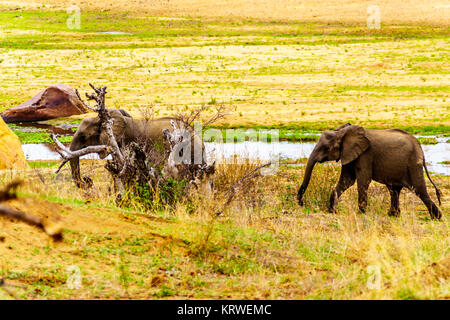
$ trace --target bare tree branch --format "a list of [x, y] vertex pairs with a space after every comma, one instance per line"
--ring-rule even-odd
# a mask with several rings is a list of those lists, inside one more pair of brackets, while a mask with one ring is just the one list
[[93, 153], [108, 152], [108, 146], [104, 145], [94, 146], [89, 146], [85, 148], [78, 150], [73, 151], [66, 147], [59, 141], [54, 133], [51, 133], [51, 139], [55, 142], [56, 146], [55, 150], [59, 153], [63, 160], [56, 172], [58, 174], [61, 169], [69, 160], [81, 157], [82, 156]]
[[[37, 227], [42, 230], [50, 236], [56, 241], [62, 240], [62, 229], [59, 224], [51, 223], [40, 217], [27, 214], [23, 212], [15, 210], [4, 205], [0, 205], [0, 215], [8, 218], [21, 221], [33, 226]], [[10, 183], [2, 190], [0, 190], [0, 202], [9, 200], [17, 198], [16, 191], [17, 187], [22, 183], [18, 180]], [[20, 299], [9, 287], [23, 287], [23, 286], [7, 282], [8, 281], [0, 277], [0, 288], [10, 295], [16, 299]]]
[[43, 228], [42, 222], [42, 218], [40, 217], [29, 215], [24, 213], [10, 208], [3, 205], [0, 205], [0, 215], [6, 216], [6, 217], [25, 222], [26, 223], [30, 225], [35, 226], [42, 228]]
[[35, 216], [19, 211], [10, 208], [0, 204], [0, 215], [23, 222], [29, 225], [37, 227], [43, 231], [55, 240], [58, 241], [62, 240], [62, 228], [46, 221], [41, 217]]
[[242, 185], [242, 183], [248, 180], [257, 176], [256, 173], [262, 168], [270, 166], [273, 162], [269, 162], [267, 163], [259, 166], [253, 169], [245, 175], [239, 180], [235, 183], [225, 192], [224, 196], [228, 195], [227, 199], [222, 207], [222, 209], [216, 212], [216, 215], [221, 215], [223, 212], [226, 206], [228, 206], [237, 192], [238, 188]]
[[0, 288], [2, 289], [8, 294], [15, 299], [17, 300], [21, 299], [8, 287], [14, 286], [15, 287], [22, 287], [23, 289], [23, 286], [15, 285], [16, 284], [11, 284], [6, 280], [2, 278], [0, 278]]
[[[0, 216], [4, 216], [10, 218], [24, 222], [30, 225], [35, 226], [41, 229], [56, 240], [62, 240], [62, 230], [60, 227], [56, 228], [52, 225], [45, 222], [43, 218], [36, 216], [31, 215], [15, 210], [3, 205], [0, 205]], [[15, 181], [6, 186], [5, 190], [0, 190], [0, 202], [8, 200], [17, 198], [15, 191], [17, 187], [21, 184], [21, 181]]]
[[120, 149], [113, 133], [112, 128], [114, 120], [110, 115], [105, 105], [105, 96], [107, 92], [105, 87], [97, 88], [89, 82], [90, 87], [94, 90], [94, 93], [90, 95], [86, 93], [86, 97], [90, 100], [94, 100], [97, 104], [94, 110], [97, 112], [100, 119], [102, 128], [106, 133], [109, 139], [109, 143], [111, 147], [112, 151], [113, 158], [116, 157], [119, 165], [122, 167], [124, 163], [124, 157]]
[[2, 190], [0, 190], [0, 202], [9, 200], [17, 198], [16, 191], [17, 187], [21, 184], [21, 180], [17, 180], [10, 183]]
[[119, 172], [123, 170], [124, 160], [123, 154], [119, 147], [112, 130], [114, 120], [110, 115], [105, 105], [106, 87], [97, 88], [89, 82], [90, 87], [95, 91], [91, 94], [85, 94], [88, 100], [94, 100], [97, 105], [93, 108], [88, 105], [81, 98], [77, 89], [76, 94], [86, 107], [98, 113], [101, 123], [102, 130], [106, 131], [109, 141], [109, 146], [104, 145], [96, 146], [91, 146], [75, 151], [70, 150], [63, 145], [52, 132], [51, 136], [52, 140], [54, 141], [57, 147], [56, 150], [61, 156], [63, 160], [56, 172], [57, 174], [65, 164], [70, 160], [87, 154], [94, 153], [107, 152], [112, 154], [113, 160], [115, 160], [120, 168]]
[[[175, 116], [191, 127], [193, 125], [194, 121], [199, 120], [200, 116], [211, 107], [207, 105], [203, 105], [199, 107], [192, 109], [186, 113], [180, 112]], [[227, 116], [228, 114], [228, 110], [224, 105], [220, 105], [215, 111], [214, 115], [210, 118], [203, 122], [203, 128]]]
[[216, 122], [221, 119], [226, 117], [228, 114], [228, 109], [223, 105], [220, 106], [220, 107], [216, 109], [216, 113], [209, 119], [203, 123], [203, 126], [206, 127]]
[[176, 178], [179, 174], [179, 170], [177, 169], [174, 157], [175, 156], [174, 149], [178, 144], [183, 142], [183, 137], [182, 130], [178, 129], [175, 124], [175, 120], [171, 120], [170, 122], [173, 129], [172, 133], [169, 129], [163, 129], [163, 136], [168, 142], [170, 146], [170, 151], [169, 155], [167, 159], [167, 164], [163, 171], [163, 176], [167, 177], [171, 176]]
[[78, 91], [78, 89], [75, 89], [75, 92], [78, 98], [83, 104], [86, 108], [91, 110], [94, 111], [95, 111], [95, 109], [88, 105], [81, 97]]

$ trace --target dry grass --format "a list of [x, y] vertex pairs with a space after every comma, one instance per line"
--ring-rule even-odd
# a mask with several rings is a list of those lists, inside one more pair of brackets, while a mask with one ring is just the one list
[[[365, 25], [367, 3], [359, 1], [301, 1], [250, 1], [233, 0], [218, 2], [181, 0], [177, 1], [149, 1], [79, 2], [83, 8], [81, 30], [69, 30], [66, 26], [65, 2], [51, 1], [56, 7], [40, 7], [34, 11], [30, 6], [18, 11], [22, 20], [4, 9], [0, 15], [5, 27], [0, 33], [0, 65], [2, 69], [0, 93], [0, 111], [19, 104], [52, 83], [61, 82], [83, 90], [88, 82], [94, 81], [98, 85], [108, 85], [108, 105], [129, 110], [136, 116], [140, 116], [140, 109], [152, 106], [159, 116], [170, 114], [183, 107], [197, 107], [204, 104], [225, 104], [235, 111], [221, 125], [236, 126], [293, 126], [314, 129], [331, 128], [345, 121], [375, 127], [424, 127], [450, 124], [448, 97], [449, 84], [448, 30], [449, 12], [445, 1], [434, 1], [432, 5], [425, 1], [380, 1], [383, 27], [379, 30], [370, 30]], [[98, 31], [129, 31], [131, 35], [100, 35]], [[227, 10], [236, 10], [236, 21], [229, 21]], [[12, 2], [7, 2], [7, 8], [15, 7]], [[318, 23], [304, 23], [312, 20]]]
[[[282, 167], [276, 176], [261, 176], [244, 189], [221, 217], [211, 219], [212, 201], [195, 196], [193, 204], [181, 204], [173, 211], [154, 213], [115, 208], [108, 196], [104, 169], [98, 168], [100, 161], [85, 161], [84, 167], [97, 174], [93, 176], [96, 187], [91, 193], [81, 193], [69, 181], [69, 173], [66, 169], [59, 178], [55, 178], [49, 169], [37, 169], [46, 182], [45, 187], [40, 183], [35, 171], [3, 173], [0, 182], [8, 181], [15, 176], [25, 177], [29, 184], [21, 191], [25, 199], [9, 203], [13, 207], [37, 214], [57, 213], [61, 215], [66, 226], [63, 244], [53, 244], [39, 231], [22, 224], [1, 220], [4, 241], [0, 246], [2, 276], [28, 286], [17, 292], [22, 298], [206, 298], [297, 299], [310, 298], [333, 299], [369, 299], [449, 298], [449, 232], [448, 223], [450, 186], [448, 177], [435, 179], [444, 192], [442, 222], [431, 222], [425, 208], [418, 198], [409, 191], [401, 194], [401, 218], [388, 218], [389, 196], [384, 186], [375, 184], [370, 187], [368, 213], [363, 215], [358, 214], [355, 186], [343, 194], [336, 215], [324, 213], [325, 202], [339, 174], [337, 166], [318, 166], [313, 174], [311, 185], [305, 196], [306, 206], [300, 209], [295, 202], [296, 189], [303, 173], [303, 167]], [[239, 165], [218, 165], [216, 185], [220, 193], [256, 164], [246, 163]], [[83, 287], [78, 290], [67, 289], [67, 266], [80, 266], [83, 278]], [[379, 267], [381, 274], [380, 289], [367, 289], [371, 266]]]
[[[446, 0], [438, 0], [431, 1], [423, 0], [379, 0], [373, 3], [359, 0], [328, 0], [324, 1], [304, 0], [285, 0], [281, 2], [277, 0], [222, 0], [218, 1], [202, 0], [154, 0], [150, 1], [136, 0], [95, 1], [75, 0], [70, 3], [75, 4], [86, 10], [127, 11], [140, 16], [177, 17], [198, 17], [214, 19], [220, 18], [235, 19], [256, 19], [270, 21], [288, 21], [329, 22], [361, 24], [365, 24], [367, 19], [367, 6], [375, 4], [380, 7], [382, 24], [416, 24], [449, 25], [450, 6]], [[67, 7], [66, 2], [59, 0], [27, 0], [23, 1], [6, 1], [6, 4], [20, 6], [39, 7], [35, 4], [50, 4], [56, 8]]]
[[[152, 105], [158, 116], [172, 114], [184, 106], [196, 107], [213, 102], [227, 104], [233, 111], [221, 124], [250, 126], [259, 125], [304, 125], [313, 127], [319, 124], [339, 125], [344, 121], [379, 127], [400, 126], [450, 125], [448, 98], [446, 93], [450, 79], [445, 69], [448, 62], [444, 54], [447, 40], [436, 40], [385, 41], [380, 49], [380, 43], [348, 44], [336, 46], [325, 45], [305, 46], [294, 45], [272, 46], [257, 45], [251, 46], [161, 48], [116, 50], [60, 50], [52, 52], [51, 57], [39, 50], [0, 50], [3, 71], [0, 77], [4, 86], [0, 89], [0, 97], [5, 103], [0, 109], [11, 107], [29, 98], [51, 83], [60, 82], [88, 91], [85, 84], [95, 79], [98, 85], [106, 84], [109, 88], [108, 105], [129, 110], [135, 116], [141, 116], [140, 108]], [[421, 61], [424, 56], [429, 56], [436, 62]], [[433, 47], [433, 51], [424, 53], [429, 47]]]

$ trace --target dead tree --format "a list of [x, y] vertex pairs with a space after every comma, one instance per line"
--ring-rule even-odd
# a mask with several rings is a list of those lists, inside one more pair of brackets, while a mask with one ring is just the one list
[[112, 173], [116, 185], [121, 193], [123, 194], [124, 190], [123, 184], [119, 173], [125, 170], [125, 161], [124, 156], [116, 140], [112, 130], [113, 118], [110, 116], [105, 104], [106, 87], [97, 88], [91, 84], [89, 84], [95, 93], [89, 94], [85, 94], [88, 100], [93, 100], [97, 103], [95, 107], [89, 106], [80, 96], [78, 90], [75, 90], [78, 97], [87, 108], [97, 113], [101, 122], [101, 127], [107, 135], [109, 139], [109, 145], [91, 146], [75, 151], [73, 151], [64, 146], [57, 138], [55, 134], [51, 134], [52, 139], [56, 145], [56, 150], [61, 156], [63, 161], [56, 172], [57, 174], [64, 165], [72, 159], [89, 154], [103, 152], [112, 155], [112, 160], [107, 168]]
[[175, 163], [174, 156], [181, 144], [191, 142], [185, 140], [180, 131], [185, 130], [190, 124], [199, 114], [183, 119], [178, 117], [176, 121], [171, 121], [172, 131], [165, 128], [161, 134], [167, 147], [162, 155], [156, 150], [154, 145], [149, 145], [146, 140], [132, 142], [126, 145], [119, 145], [113, 133], [113, 119], [110, 115], [105, 104], [106, 87], [98, 88], [90, 84], [94, 94], [86, 94], [87, 100], [95, 100], [96, 106], [92, 107], [82, 100], [77, 90], [77, 95], [86, 107], [96, 112], [100, 120], [101, 128], [106, 134], [108, 138], [108, 145], [91, 146], [75, 151], [70, 150], [61, 143], [53, 133], [51, 137], [55, 143], [57, 152], [62, 156], [62, 162], [57, 172], [70, 160], [91, 153], [111, 154], [112, 160], [108, 160], [105, 166], [112, 176], [119, 191], [119, 199], [136, 184], [140, 186], [149, 186], [151, 190], [155, 190], [168, 179], [187, 180], [193, 184], [199, 178], [211, 171], [211, 167], [204, 163], [200, 164], [184, 163]]

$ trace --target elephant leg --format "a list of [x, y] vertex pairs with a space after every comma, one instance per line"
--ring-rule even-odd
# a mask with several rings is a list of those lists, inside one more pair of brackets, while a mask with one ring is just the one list
[[416, 187], [415, 192], [420, 198], [426, 206], [428, 210], [431, 217], [432, 218], [441, 219], [442, 214], [441, 213], [439, 209], [431, 199], [428, 193], [425, 184], [424, 186], [417, 189]]
[[390, 209], [388, 213], [389, 216], [393, 216], [397, 217], [400, 216], [399, 197], [401, 191], [403, 187], [401, 186], [397, 186], [387, 185], [391, 198], [391, 204]]
[[358, 195], [358, 202], [359, 210], [362, 214], [366, 212], [367, 202], [367, 193], [369, 186], [371, 182], [371, 177], [368, 171], [369, 170], [359, 170], [356, 174], [357, 179]]
[[435, 218], [440, 220], [442, 215], [439, 209], [431, 199], [427, 191], [426, 184], [423, 172], [422, 166], [412, 168], [409, 170], [414, 190], [416, 194], [423, 202], [426, 206], [432, 219]]
[[335, 188], [331, 194], [328, 210], [331, 214], [336, 211], [336, 207], [338, 200], [342, 193], [354, 184], [356, 179], [355, 171], [353, 165], [345, 165], [342, 166], [340, 178], [338, 183]]

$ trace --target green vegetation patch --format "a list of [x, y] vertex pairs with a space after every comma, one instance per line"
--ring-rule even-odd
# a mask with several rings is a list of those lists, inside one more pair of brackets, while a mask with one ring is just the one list
[[[77, 49], [83, 47], [95, 49], [114, 48], [140, 48], [153, 47], [205, 45], [225, 45], [298, 44], [315, 45], [322, 44], [335, 45], [347, 43], [372, 42], [401, 39], [441, 38], [448, 36], [448, 31], [445, 27], [427, 26], [385, 26], [379, 30], [369, 30], [365, 26], [335, 25], [321, 23], [279, 22], [264, 22], [256, 20], [244, 20], [240, 23], [224, 20], [205, 21], [190, 17], [172, 20], [163, 20], [153, 17], [139, 18], [130, 13], [83, 11], [80, 29], [68, 29], [66, 20], [71, 16], [64, 10], [27, 9], [15, 10], [0, 7], [0, 24], [3, 30], [34, 30], [34, 34], [9, 32], [0, 38], [0, 47], [20, 49]], [[112, 31], [120, 34], [107, 34]]]
[[28, 161], [29, 166], [34, 169], [43, 168], [51, 168], [59, 166], [61, 162], [59, 161], [42, 161], [38, 160], [40, 161]]
[[[334, 130], [345, 122], [338, 120], [332, 121], [302, 122], [296, 122], [292, 124], [284, 125], [285, 124], [275, 125], [256, 125], [252, 126], [251, 129], [258, 130], [267, 130], [276, 129], [280, 130], [280, 137], [284, 137], [288, 140], [290, 140], [292, 136], [302, 136], [306, 137], [306, 133], [315, 133], [316, 135], [311, 135], [313, 140], [317, 140], [321, 132], [328, 130]], [[383, 125], [368, 121], [362, 121], [359, 123], [350, 123], [353, 124], [363, 126], [364, 128], [371, 129], [379, 129], [398, 128], [407, 131], [412, 134], [431, 135], [442, 135], [446, 136], [450, 130], [450, 126], [442, 124], [417, 126], [406, 126], [399, 123], [389, 122], [385, 122]], [[240, 128], [243, 129], [251, 127], [241, 125], [230, 125], [226, 123], [221, 124], [214, 127], [220, 129], [225, 129], [229, 128], [234, 129]]]
[[[319, 138], [319, 134], [312, 134], [308, 132], [305, 132], [301, 129], [298, 130], [289, 128], [289, 129], [280, 128], [276, 127], [267, 129], [261, 126], [253, 127], [246, 127], [226, 128], [222, 126], [218, 127], [210, 127], [207, 129], [216, 129], [220, 130], [222, 141], [225, 142], [263, 141], [271, 142], [278, 134], [278, 141], [305, 142], [316, 142]], [[206, 141], [217, 141], [217, 136], [207, 133], [203, 136]], [[275, 130], [279, 132], [273, 132], [272, 130]]]
[[435, 139], [437, 138], [431, 137], [419, 137], [417, 138], [421, 144], [429, 145], [433, 145], [438, 143], [439, 142]]
[[[47, 132], [40, 132], [42, 131], [34, 132], [26, 132], [18, 130], [13, 130], [14, 133], [18, 136], [21, 143], [22, 144], [42, 144], [40, 143], [54, 144], [53, 140], [50, 138], [50, 134]], [[58, 138], [62, 143], [66, 144], [70, 144], [73, 138], [73, 136], [59, 136]]]

